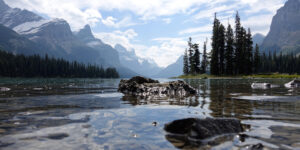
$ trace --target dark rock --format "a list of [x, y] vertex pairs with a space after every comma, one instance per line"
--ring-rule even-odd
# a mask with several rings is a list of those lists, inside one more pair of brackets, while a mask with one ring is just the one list
[[259, 143], [260, 144], [252, 145], [250, 148], [250, 150], [263, 150], [264, 147], [263, 144]]
[[118, 91], [124, 93], [124, 94], [128, 94], [140, 96], [149, 96], [153, 95], [168, 96], [184, 96], [196, 94], [196, 90], [192, 87], [183, 81], [176, 81], [164, 83], [160, 83], [156, 80], [151, 79], [137, 76], [132, 78], [128, 80], [121, 80], [119, 86]]
[[130, 82], [136, 82], [137, 84], [152, 83], [159, 83], [159, 81], [148, 78], [143, 77], [139, 76], [135, 76], [137, 77], [134, 77], [127, 81]]
[[238, 133], [243, 131], [242, 125], [239, 120], [235, 119], [215, 119], [209, 118], [205, 119], [187, 118], [189, 119], [177, 120], [172, 122], [165, 125], [164, 129], [171, 134], [187, 136], [187, 139], [191, 139], [202, 140], [216, 136], [221, 135], [233, 133]]
[[46, 137], [53, 140], [59, 140], [69, 137], [69, 135], [65, 133], [57, 133], [55, 134], [50, 134]]
[[294, 80], [290, 82], [285, 84], [285, 87], [290, 88], [295, 88], [300, 87], [300, 80]]

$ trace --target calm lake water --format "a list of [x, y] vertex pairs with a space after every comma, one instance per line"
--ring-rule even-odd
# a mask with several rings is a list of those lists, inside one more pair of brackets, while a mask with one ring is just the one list
[[[0, 79], [0, 132], [0, 149], [9, 150], [23, 149], [28, 150], [47, 149], [51, 150], [86, 149], [96, 150], [101, 149], [107, 150], [114, 149], [124, 150], [129, 149], [139, 150], [147, 149], [246, 149], [249, 145], [261, 143], [268, 149], [300, 149], [300, 95], [300, 90], [286, 88], [282, 85], [290, 80], [283, 79], [210, 79], [202, 80], [198, 79], [184, 80], [200, 91], [197, 96], [185, 98], [167, 98], [149, 97], [145, 98], [126, 96], [117, 92], [119, 80], [99, 79]], [[221, 140], [204, 145], [197, 145], [185, 143], [168, 138], [163, 128], [165, 124], [175, 120], [191, 117], [204, 118], [208, 117], [221, 118], [239, 118], [243, 124], [250, 127], [245, 133], [250, 136], [241, 142], [237, 136], [229, 136]], [[268, 82], [274, 84], [272, 89], [251, 89], [251, 82]], [[162, 82], [171, 81], [168, 79], [158, 79]]]

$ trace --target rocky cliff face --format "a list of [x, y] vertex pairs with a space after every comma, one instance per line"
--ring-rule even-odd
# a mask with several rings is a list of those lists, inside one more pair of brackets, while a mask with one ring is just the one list
[[284, 6], [278, 10], [276, 15], [273, 18], [269, 34], [267, 36], [264, 41], [262, 45], [262, 50], [267, 51], [277, 51], [277, 52], [281, 51], [285, 53], [293, 52], [295, 53], [299, 53], [300, 51], [300, 0], [288, 0]]

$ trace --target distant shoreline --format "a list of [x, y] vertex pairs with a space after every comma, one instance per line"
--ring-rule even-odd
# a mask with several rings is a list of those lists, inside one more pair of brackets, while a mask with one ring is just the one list
[[276, 79], [285, 78], [289, 79], [296, 78], [300, 78], [300, 75], [296, 74], [291, 75], [287, 74], [279, 74], [275, 73], [273, 74], [261, 74], [245, 75], [227, 76], [218, 76], [205, 74], [193, 75], [183, 75], [176, 77], [171, 77], [174, 79], [238, 79], [236, 78], [245, 79], [257, 79], [266, 78], [264, 79], [271, 78], [278, 78]]

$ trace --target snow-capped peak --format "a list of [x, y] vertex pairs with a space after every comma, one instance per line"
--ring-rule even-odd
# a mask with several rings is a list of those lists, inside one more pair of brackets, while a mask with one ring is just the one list
[[57, 19], [48, 20], [42, 19], [44, 20], [37, 21], [27, 22], [19, 25], [12, 29], [14, 30], [20, 34], [34, 34], [40, 31], [41, 28], [50, 24], [59, 25], [66, 25], [68, 24], [65, 20], [61, 19], [59, 19], [55, 18]]

